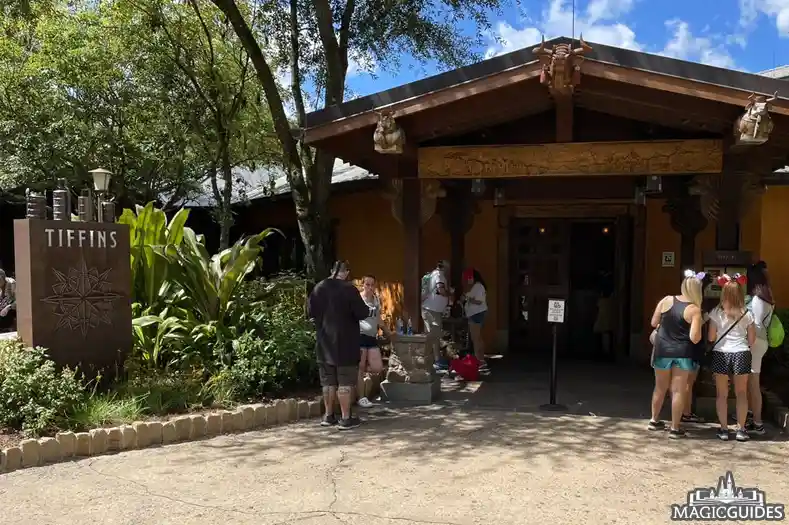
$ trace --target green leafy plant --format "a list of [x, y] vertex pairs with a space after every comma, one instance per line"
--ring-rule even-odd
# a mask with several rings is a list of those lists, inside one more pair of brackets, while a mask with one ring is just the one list
[[39, 435], [47, 431], [59, 428], [67, 428], [72, 417], [76, 410], [83, 405], [87, 395], [82, 381], [75, 371], [68, 368], [57, 369], [53, 361], [48, 358], [43, 348], [27, 348], [21, 341], [0, 341], [0, 426], [20, 429], [32, 435]]
[[195, 316], [204, 323], [217, 322], [221, 327], [226, 323], [225, 315], [231, 307], [234, 295], [249, 273], [254, 269], [256, 261], [262, 249], [260, 244], [267, 236], [279, 231], [270, 227], [259, 234], [242, 238], [231, 247], [217, 254], [210, 256], [201, 239], [189, 228], [184, 228], [183, 243], [179, 246], [169, 244], [164, 247], [157, 247], [156, 252], [170, 263], [168, 277], [183, 290], [188, 297]]
[[130, 232], [132, 278], [133, 285], [132, 300], [148, 307], [154, 306], [163, 299], [168, 297], [174, 291], [170, 289], [172, 284], [168, 279], [168, 259], [156, 256], [156, 248], [166, 246], [179, 247], [183, 241], [186, 222], [190, 211], [182, 207], [168, 223], [165, 213], [150, 202], [145, 207], [137, 206], [136, 213], [129, 209], [124, 209], [118, 221], [129, 226]]

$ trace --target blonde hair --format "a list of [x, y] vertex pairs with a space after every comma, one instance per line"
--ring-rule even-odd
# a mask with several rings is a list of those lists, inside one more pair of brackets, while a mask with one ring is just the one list
[[720, 305], [723, 310], [724, 305], [728, 305], [729, 309], [739, 311], [743, 311], [745, 307], [745, 299], [743, 287], [736, 281], [733, 280], [726, 283], [722, 288], [720, 299]]
[[691, 303], [695, 304], [696, 306], [700, 307], [703, 299], [702, 288], [702, 282], [695, 276], [691, 276], [686, 278], [682, 281], [681, 288], [681, 294], [690, 299]]

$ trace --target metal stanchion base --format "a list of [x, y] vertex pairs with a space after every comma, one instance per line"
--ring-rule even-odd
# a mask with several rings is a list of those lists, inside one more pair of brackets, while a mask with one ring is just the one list
[[539, 406], [540, 410], [544, 411], [557, 412], [566, 411], [567, 409], [568, 408], [564, 405], [560, 404], [554, 404], [548, 403], [550, 404], [544, 404]]

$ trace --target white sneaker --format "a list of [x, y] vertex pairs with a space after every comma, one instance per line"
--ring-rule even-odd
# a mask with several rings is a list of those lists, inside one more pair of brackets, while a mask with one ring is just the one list
[[374, 406], [374, 405], [368, 398], [364, 397], [363, 397], [358, 400], [358, 401], [357, 405], [363, 408], [369, 408]]

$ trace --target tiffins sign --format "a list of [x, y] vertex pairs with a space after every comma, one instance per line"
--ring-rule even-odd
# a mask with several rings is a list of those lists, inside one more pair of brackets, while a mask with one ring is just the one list
[[47, 348], [52, 359], [60, 365], [81, 365], [86, 371], [121, 365], [132, 345], [130, 243], [128, 226], [114, 223], [90, 223], [25, 219], [14, 222], [17, 289], [17, 316], [18, 332], [25, 344]]

